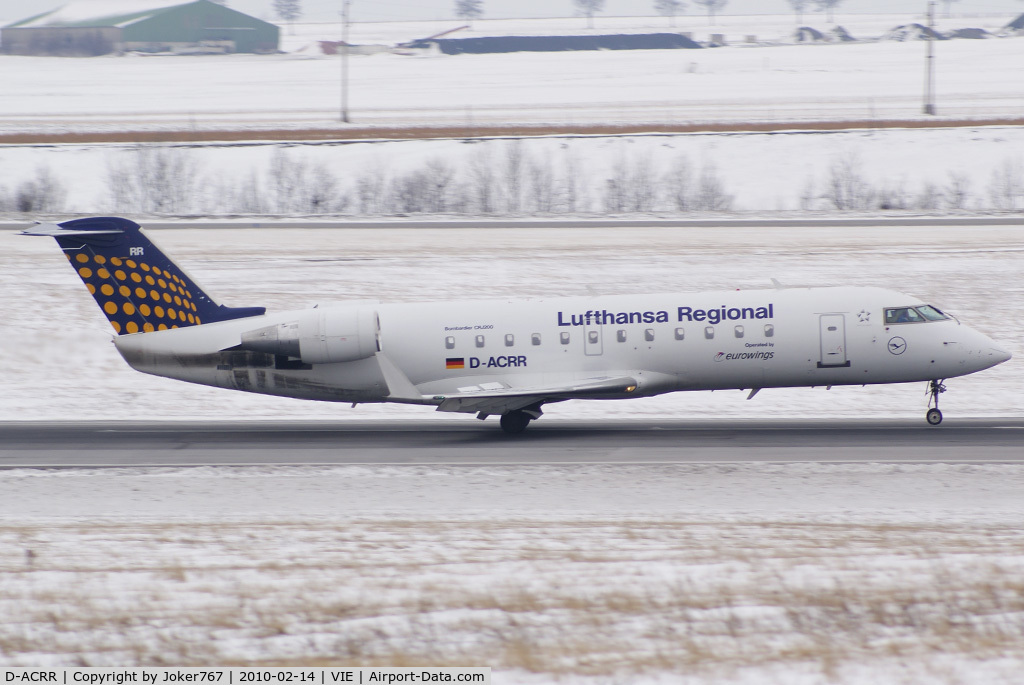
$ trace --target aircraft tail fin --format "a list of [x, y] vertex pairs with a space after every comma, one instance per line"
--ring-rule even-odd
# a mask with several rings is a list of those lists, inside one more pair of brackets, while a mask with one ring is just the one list
[[114, 217], [94, 217], [73, 220], [57, 224], [40, 224], [21, 233], [25, 235], [53, 237], [105, 314], [116, 332], [120, 334], [155, 331], [260, 315], [266, 312], [264, 307], [230, 308], [217, 303], [202, 290], [189, 275], [162, 252], [145, 234], [138, 224], [127, 219]]

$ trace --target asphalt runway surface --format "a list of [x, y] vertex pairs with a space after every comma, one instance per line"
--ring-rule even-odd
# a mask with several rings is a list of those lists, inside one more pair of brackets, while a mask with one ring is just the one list
[[950, 417], [939, 427], [931, 427], [921, 420], [689, 421], [628, 420], [616, 421], [537, 421], [524, 434], [512, 436], [502, 433], [494, 419], [482, 423], [471, 419], [404, 423], [396, 422], [18, 422], [0, 423], [0, 468], [81, 468], [151, 466], [203, 466], [371, 464], [448, 465], [707, 463], [749, 462], [1024, 463], [1024, 418], [972, 419]]

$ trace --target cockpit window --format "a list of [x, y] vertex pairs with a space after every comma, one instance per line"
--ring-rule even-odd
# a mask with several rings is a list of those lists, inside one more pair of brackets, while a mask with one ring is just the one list
[[942, 312], [936, 308], [930, 305], [923, 305], [916, 308], [928, 321], [945, 320], [949, 318]]
[[889, 308], [885, 309], [885, 324], [916, 323], [930, 321], [944, 320], [948, 318], [939, 310], [929, 305], [923, 305], [916, 307], [905, 307]]

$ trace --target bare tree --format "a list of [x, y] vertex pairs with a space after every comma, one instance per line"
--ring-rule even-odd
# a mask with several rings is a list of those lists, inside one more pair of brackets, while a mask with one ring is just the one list
[[450, 201], [449, 196], [454, 174], [452, 167], [442, 158], [432, 158], [427, 163], [427, 175], [429, 179], [429, 184], [427, 192], [427, 203], [428, 211], [435, 213], [443, 213], [449, 210]]
[[331, 212], [337, 207], [339, 195], [337, 179], [325, 164], [313, 164], [303, 158], [294, 159], [282, 150], [276, 150], [272, 156], [270, 165], [268, 194], [272, 201], [273, 211], [280, 213], [318, 214]]
[[829, 171], [824, 196], [837, 210], [861, 210], [869, 208], [875, 197], [875, 192], [862, 173], [860, 157], [855, 151], [834, 159]]
[[941, 207], [942, 195], [942, 191], [937, 184], [931, 181], [925, 181], [914, 203], [916, 209], [925, 211], [936, 210]]
[[24, 181], [14, 190], [13, 199], [14, 210], [25, 213], [56, 212], [63, 210], [66, 196], [66, 190], [63, 183], [54, 175], [48, 166], [41, 166], [37, 168], [35, 178]]
[[834, 20], [834, 9], [844, 1], [842, 0], [814, 0], [818, 11], [826, 11], [826, 21], [831, 22]]
[[734, 197], [726, 192], [724, 185], [713, 162], [708, 162], [703, 166], [698, 185], [694, 203], [695, 209], [702, 211], [729, 211], [732, 207]]
[[483, 17], [483, 0], [455, 0], [455, 13], [456, 17], [470, 21]]
[[1000, 166], [993, 170], [989, 190], [989, 195], [993, 208], [1003, 210], [1012, 210], [1017, 208], [1018, 200], [1024, 196], [1024, 165], [1020, 159], [1012, 159], [1006, 158]]
[[727, 5], [728, 0], [694, 0], [695, 4], [704, 7], [708, 14], [711, 23], [714, 23], [715, 19], [716, 13], [722, 9]]
[[810, 3], [811, 0], [787, 0], [794, 12], [796, 17], [796, 23], [798, 24], [802, 23], [802, 15], [805, 9]]
[[573, 0], [573, 3], [576, 7], [578, 12], [586, 17], [588, 22], [587, 27], [593, 29], [593, 15], [604, 10], [606, 0]]
[[521, 140], [511, 140], [506, 147], [504, 162], [502, 166], [502, 177], [505, 212], [510, 213], [519, 213], [521, 205], [523, 181], [524, 157]]
[[359, 212], [363, 214], [383, 214], [386, 210], [387, 173], [383, 167], [378, 165], [372, 167], [356, 180], [356, 198], [358, 202]]
[[588, 210], [589, 200], [587, 193], [587, 185], [589, 181], [586, 168], [575, 153], [567, 148], [564, 157], [564, 171], [561, 195], [564, 211], [570, 213], [582, 212]]
[[689, 160], [685, 155], [681, 155], [671, 167], [664, 180], [668, 195], [674, 207], [680, 211], [688, 211], [692, 209], [694, 191], [693, 186], [693, 172]]
[[968, 203], [968, 199], [970, 195], [970, 179], [964, 172], [949, 172], [949, 181], [945, 187], [944, 191], [946, 206], [951, 209], [965, 209]]
[[550, 156], [543, 154], [541, 160], [529, 160], [528, 165], [529, 172], [527, 176], [530, 204], [533, 210], [540, 213], [550, 213], [554, 211], [557, 195], [554, 171]]
[[283, 20], [290, 24], [292, 34], [294, 34], [294, 21], [302, 16], [301, 0], [273, 0], [272, 6], [276, 15]]
[[675, 20], [676, 15], [681, 13], [685, 10], [686, 4], [681, 0], [655, 0], [654, 5], [657, 12], [662, 15], [670, 18], [670, 22], [673, 27], [676, 25]]
[[115, 210], [166, 213], [186, 212], [192, 209], [199, 194], [199, 167], [189, 149], [158, 146], [139, 145], [132, 150], [130, 156], [108, 162], [107, 171], [108, 188]]
[[490, 214], [495, 212], [495, 165], [493, 157], [489, 148], [482, 149], [470, 159], [469, 172], [471, 183], [471, 191], [475, 197], [477, 210], [483, 214]]

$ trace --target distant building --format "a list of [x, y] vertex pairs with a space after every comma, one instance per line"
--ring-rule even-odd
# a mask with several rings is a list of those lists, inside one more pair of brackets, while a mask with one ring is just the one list
[[275, 25], [207, 0], [78, 0], [54, 10], [0, 28], [0, 48], [9, 55], [93, 56], [125, 51], [195, 53], [222, 53], [233, 52], [262, 53], [277, 52], [279, 43], [279, 28]]

